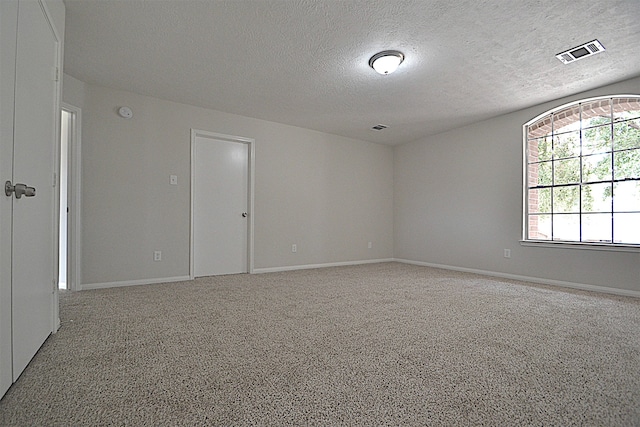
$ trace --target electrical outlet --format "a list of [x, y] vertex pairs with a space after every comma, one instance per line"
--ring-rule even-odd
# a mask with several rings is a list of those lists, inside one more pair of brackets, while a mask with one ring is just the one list
[[160, 251], [154, 251], [154, 261], [161, 261], [162, 259], [162, 252]]
[[504, 258], [511, 258], [511, 250], [509, 249], [504, 249]]
[[296, 253], [297, 251], [297, 246], [296, 244], [292, 244], [291, 251], [292, 253]]
[[371, 249], [372, 247], [372, 242], [368, 242], [368, 249]]

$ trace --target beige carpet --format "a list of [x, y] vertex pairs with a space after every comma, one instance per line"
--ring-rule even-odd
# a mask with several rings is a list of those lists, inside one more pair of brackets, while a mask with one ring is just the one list
[[47, 341], [22, 376], [0, 403], [0, 425], [130, 425], [272, 425], [404, 425], [486, 425], [623, 426], [640, 425], [640, 300], [533, 285], [475, 275], [393, 263], [255, 275], [244, 275], [207, 278], [186, 282], [68, 293], [61, 296], [61, 330]]

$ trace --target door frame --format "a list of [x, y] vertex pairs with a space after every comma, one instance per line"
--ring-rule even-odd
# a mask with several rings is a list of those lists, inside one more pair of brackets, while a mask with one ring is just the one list
[[56, 40], [56, 66], [53, 72], [56, 85], [54, 106], [52, 106], [54, 114], [53, 155], [53, 172], [54, 170], [53, 182], [54, 190], [52, 219], [53, 223], [53, 245], [54, 269], [52, 273], [53, 292], [51, 300], [52, 308], [52, 333], [55, 334], [60, 327], [59, 306], [58, 281], [59, 273], [58, 269], [59, 257], [59, 217], [60, 187], [59, 183], [60, 169], [61, 112], [60, 107], [62, 100], [63, 51], [64, 33], [64, 29], [62, 32], [62, 38], [54, 22], [53, 17], [44, 0], [38, 0], [48, 21], [53, 34]]
[[71, 207], [68, 213], [67, 244], [67, 290], [72, 291], [81, 290], [81, 189], [82, 191], [81, 182], [82, 173], [81, 164], [81, 134], [82, 112], [80, 108], [64, 102], [60, 102], [60, 109], [72, 113], [74, 118], [70, 131], [70, 143], [68, 147], [68, 202]]
[[207, 138], [229, 142], [244, 144], [248, 146], [248, 179], [247, 200], [248, 210], [247, 233], [247, 270], [250, 275], [254, 273], [254, 195], [255, 183], [255, 139], [218, 133], [191, 128], [191, 162], [190, 167], [191, 171], [190, 192], [191, 196], [190, 217], [190, 262], [189, 275], [191, 280], [195, 279], [194, 272], [194, 233], [195, 171], [195, 142], [197, 137]]

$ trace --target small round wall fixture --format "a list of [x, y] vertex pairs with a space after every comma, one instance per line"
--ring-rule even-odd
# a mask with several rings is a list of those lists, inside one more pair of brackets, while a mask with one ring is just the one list
[[404, 60], [404, 54], [398, 51], [394, 50], [386, 50], [378, 53], [371, 57], [369, 61], [369, 65], [377, 72], [382, 75], [387, 75], [395, 71], [398, 67]]
[[133, 114], [131, 108], [124, 106], [123, 106], [119, 108], [118, 113], [122, 118], [128, 119], [132, 118]]

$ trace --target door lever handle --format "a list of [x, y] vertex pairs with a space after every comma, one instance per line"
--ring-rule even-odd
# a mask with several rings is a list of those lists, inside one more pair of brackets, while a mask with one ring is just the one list
[[25, 184], [18, 183], [14, 185], [12, 185], [11, 181], [5, 181], [5, 194], [10, 197], [13, 192], [15, 195], [16, 199], [20, 199], [23, 195], [26, 197], [34, 197], [36, 194], [36, 190], [34, 187], [30, 187]]

